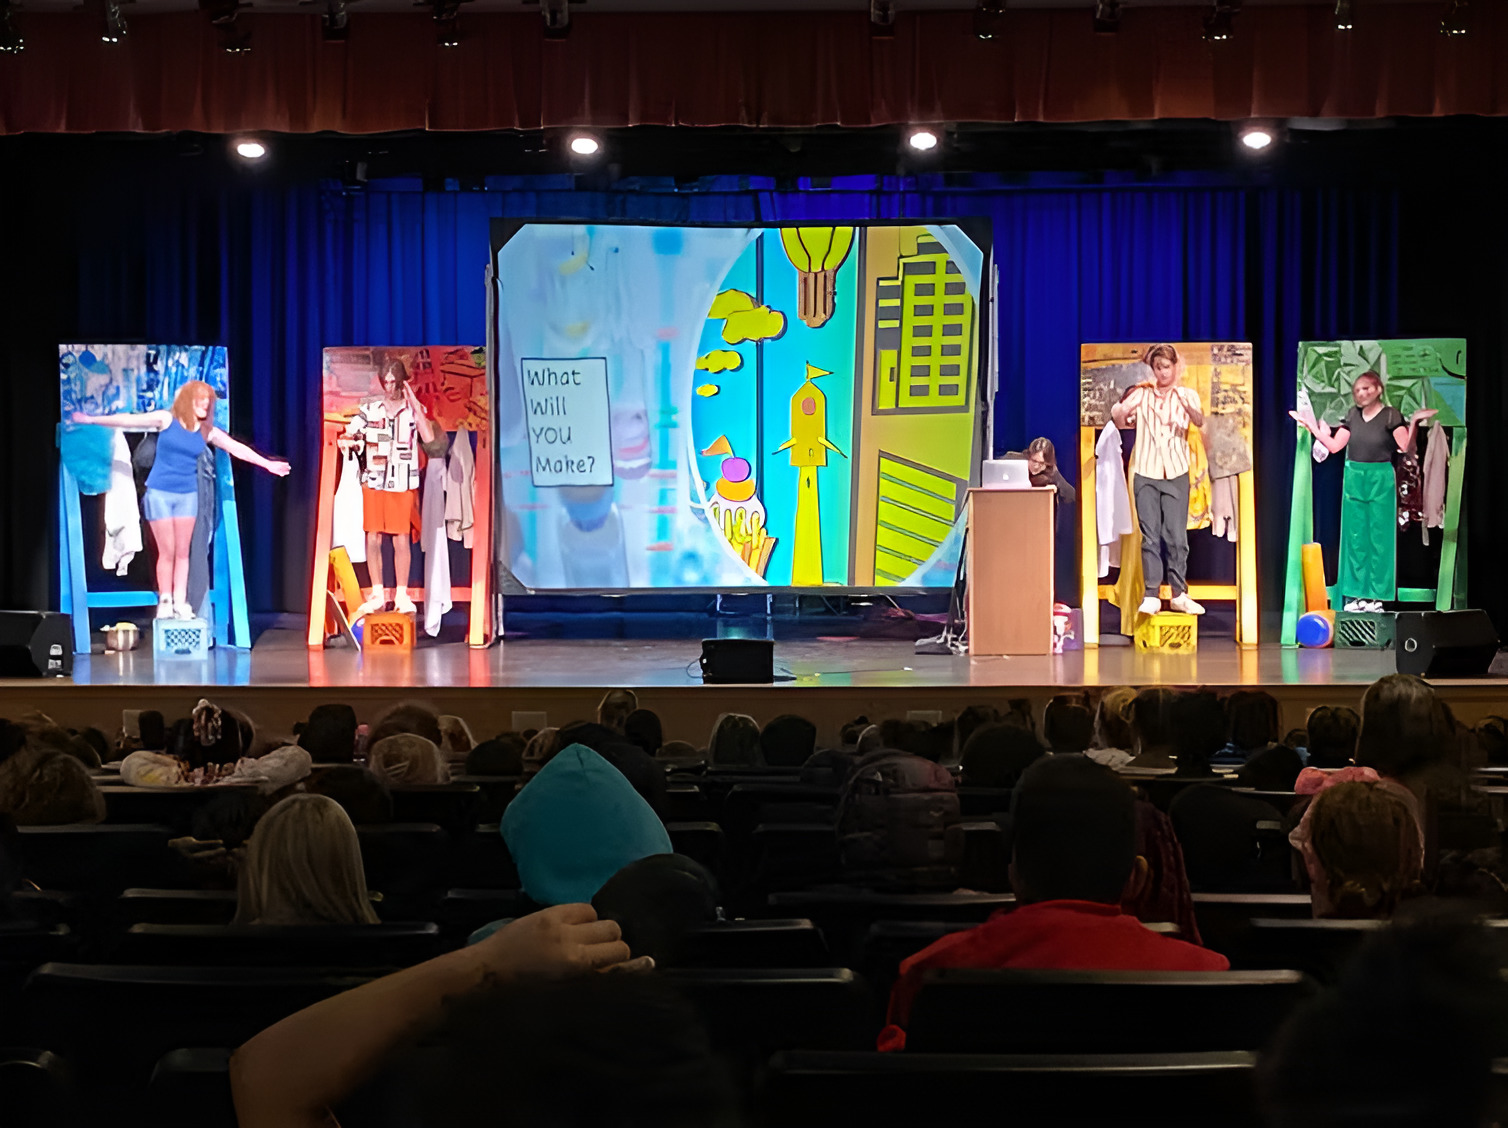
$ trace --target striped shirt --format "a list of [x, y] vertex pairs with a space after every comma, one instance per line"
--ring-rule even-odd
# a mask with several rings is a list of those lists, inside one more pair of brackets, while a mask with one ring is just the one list
[[1127, 424], [1135, 427], [1137, 432], [1133, 454], [1137, 474], [1150, 479], [1172, 479], [1188, 473], [1190, 469], [1188, 430], [1191, 424], [1187, 406], [1191, 400], [1196, 409], [1200, 406], [1199, 394], [1194, 389], [1176, 385], [1165, 391], [1140, 387], [1132, 389], [1122, 402]]

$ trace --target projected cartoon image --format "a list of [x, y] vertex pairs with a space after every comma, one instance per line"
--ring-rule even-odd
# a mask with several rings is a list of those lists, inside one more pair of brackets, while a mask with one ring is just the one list
[[497, 233], [499, 446], [506, 564], [524, 586], [536, 589], [764, 586], [948, 586], [954, 580], [964, 496], [978, 463], [979, 290], [986, 254], [957, 226], [706, 228], [509, 224]]

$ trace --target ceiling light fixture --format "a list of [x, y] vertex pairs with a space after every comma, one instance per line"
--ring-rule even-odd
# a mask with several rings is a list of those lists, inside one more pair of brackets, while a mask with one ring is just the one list
[[1208, 42], [1224, 42], [1232, 39], [1234, 28], [1234, 18], [1241, 8], [1241, 0], [1213, 0], [1212, 8], [1203, 21], [1204, 39]]
[[1335, 7], [1335, 28], [1339, 31], [1350, 31], [1354, 29], [1353, 0], [1336, 0]]
[[434, 0], [432, 4], [437, 46], [445, 48], [459, 48], [461, 40], [459, 25], [459, 0]]
[[1447, 7], [1440, 23], [1440, 34], [1449, 37], [1464, 37], [1470, 33], [1469, 0], [1448, 0]]
[[910, 131], [907, 137], [907, 144], [913, 151], [925, 153], [937, 149], [941, 141], [936, 132], [930, 128], [919, 127]]
[[1115, 34], [1120, 31], [1121, 17], [1121, 0], [1096, 0], [1093, 21], [1093, 29], [1096, 34]]
[[1259, 123], [1248, 123], [1240, 128], [1238, 135], [1239, 140], [1243, 147], [1253, 153], [1259, 153], [1267, 150], [1277, 141], [1277, 132], [1272, 126]]
[[12, 16], [12, 4], [7, 0], [0, 0], [0, 53], [14, 54], [24, 50], [24, 39], [14, 24]]
[[248, 162], [255, 162], [263, 160], [268, 154], [268, 149], [265, 143], [254, 138], [239, 138], [232, 145], [233, 152], [241, 159]]
[[990, 40], [1000, 37], [1004, 31], [1005, 0], [977, 0], [973, 18], [974, 35], [981, 40]]
[[601, 145], [598, 139], [591, 134], [581, 133], [572, 136], [569, 142], [569, 150], [577, 156], [586, 157], [594, 156], [600, 152]]
[[569, 34], [571, 25], [571, 14], [568, 0], [540, 0], [540, 8], [544, 23], [544, 34], [547, 39], [563, 39]]
[[321, 18], [321, 31], [323, 40], [327, 42], [344, 42], [348, 37], [349, 19], [346, 0], [328, 0]]
[[101, 36], [102, 42], [113, 45], [119, 43], [126, 37], [128, 30], [125, 18], [121, 12], [119, 0], [106, 0], [105, 13], [105, 25]]
[[894, 0], [870, 0], [869, 6], [870, 31], [873, 37], [882, 38], [892, 37], [894, 33], [895, 13]]

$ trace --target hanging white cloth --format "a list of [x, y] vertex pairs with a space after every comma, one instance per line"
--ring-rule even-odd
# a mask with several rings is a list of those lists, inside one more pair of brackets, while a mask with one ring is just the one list
[[447, 460], [443, 457], [429, 458], [425, 471], [421, 510], [421, 545], [424, 556], [424, 630], [432, 638], [439, 633], [442, 616], [452, 608], [449, 545], [446, 535], [446, 504]]
[[1095, 473], [1097, 540], [1099, 545], [1098, 572], [1100, 577], [1106, 576], [1111, 566], [1120, 567], [1120, 538], [1136, 530], [1131, 518], [1130, 502], [1125, 469], [1123, 465], [1120, 434], [1114, 424], [1107, 422], [1095, 447], [1096, 461]]
[[345, 547], [352, 564], [366, 561], [366, 540], [364, 528], [363, 503], [360, 481], [360, 463], [354, 451], [348, 451], [342, 459], [339, 479], [334, 498], [331, 548]]
[[112, 448], [109, 485], [104, 501], [105, 540], [102, 561], [104, 569], [125, 577], [130, 562], [143, 547], [140, 513], [131, 460], [131, 452], [123, 431], [114, 429]]
[[470, 433], [464, 428], [457, 431], [451, 449], [445, 481], [445, 525], [450, 540], [461, 541], [468, 550], [473, 544], [474, 510], [474, 480], [475, 468]]
[[1233, 544], [1238, 541], [1238, 496], [1236, 475], [1213, 480], [1211, 492], [1211, 531], [1215, 537], [1224, 537]]
[[1445, 429], [1436, 423], [1429, 429], [1422, 471], [1422, 491], [1424, 519], [1422, 530], [1424, 544], [1429, 545], [1428, 532], [1429, 528], [1443, 528], [1450, 457], [1449, 453], [1450, 439]]

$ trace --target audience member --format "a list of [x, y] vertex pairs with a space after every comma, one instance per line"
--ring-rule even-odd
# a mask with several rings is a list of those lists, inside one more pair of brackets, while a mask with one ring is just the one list
[[637, 695], [630, 689], [614, 689], [607, 692], [598, 704], [596, 717], [597, 723], [620, 735], [624, 735], [626, 719], [638, 708]]
[[439, 1128], [460, 1128], [504, 1115], [507, 1123], [525, 1128], [598, 1128], [606, 1124], [688, 1128], [731, 1128], [738, 1118], [732, 1087], [692, 1007], [657, 976], [591, 974], [617, 964], [632, 971], [652, 965], [648, 958], [632, 960], [616, 922], [599, 920], [590, 905], [572, 903], [519, 919], [485, 940], [316, 1004], [270, 1027], [237, 1050], [230, 1066], [237, 1122], [244, 1128], [271, 1128], [322, 1123], [369, 1077], [386, 1071], [392, 1054], [420, 1037], [434, 1049], [439, 1068], [423, 1073], [427, 1083], [398, 1119]]
[[1179, 695], [1172, 689], [1156, 687], [1142, 690], [1132, 700], [1128, 713], [1135, 756], [1121, 768], [1126, 771], [1171, 773], [1177, 769], [1172, 718], [1173, 705]]
[[1270, 802], [1223, 785], [1197, 784], [1181, 789], [1170, 801], [1168, 815], [1181, 847], [1186, 874], [1193, 891], [1273, 892], [1292, 887], [1286, 860], [1280, 869], [1265, 867], [1260, 846], [1262, 827], [1281, 828], [1285, 814]]
[[1297, 751], [1285, 744], [1271, 744], [1254, 752], [1235, 770], [1240, 786], [1260, 791], [1287, 792], [1293, 791], [1296, 779], [1305, 766]]
[[816, 750], [801, 767], [800, 783], [823, 787], [840, 788], [845, 783], [858, 759], [854, 753], [840, 749]]
[[439, 715], [433, 708], [416, 701], [404, 701], [395, 705], [380, 716], [368, 731], [366, 745], [368, 756], [378, 743], [390, 736], [403, 733], [413, 734], [428, 740], [438, 748], [443, 740]]
[[1081, 754], [1086, 752], [1092, 743], [1094, 730], [1094, 715], [1081, 694], [1056, 695], [1048, 702], [1043, 717], [1043, 734], [1049, 750], [1056, 754]]
[[813, 723], [800, 716], [785, 714], [776, 717], [767, 723], [760, 734], [760, 746], [762, 758], [767, 765], [774, 767], [799, 767], [805, 764], [815, 751], [817, 730]]
[[1007, 706], [1001, 717], [1004, 723], [1017, 725], [1036, 735], [1036, 726], [1031, 701], [1026, 698], [1012, 698], [1007, 701]]
[[840, 730], [840, 742], [843, 747], [852, 749], [856, 747], [860, 737], [864, 731], [871, 727], [871, 723], [866, 716], [860, 716], [842, 726]]
[[1119, 907], [1146, 879], [1147, 861], [1135, 854], [1137, 828], [1134, 796], [1126, 783], [1109, 770], [1079, 755], [1047, 756], [1024, 773], [1013, 794], [1011, 883], [1018, 902], [1014, 909], [997, 911], [984, 925], [945, 937], [903, 961], [890, 998], [887, 1027], [880, 1036], [881, 1050], [904, 1048], [904, 1026], [926, 970], [949, 967], [1114, 970], [1224, 970], [1230, 965], [1223, 955], [1150, 931]]
[[1313, 914], [1317, 917], [1363, 918], [1390, 918], [1402, 897], [1418, 892], [1423, 858], [1423, 835], [1415, 813], [1416, 808], [1400, 785], [1382, 780], [1375, 782], [1344, 782], [1325, 788], [1314, 799], [1289, 839], [1301, 854], [1310, 880]]
[[1016, 725], [1003, 722], [980, 727], [973, 732], [961, 754], [961, 784], [972, 787], [1013, 788], [1024, 771], [1046, 753], [1037, 738], [1029, 731]]
[[159, 710], [142, 710], [137, 716], [138, 748], [149, 751], [161, 751], [167, 748], [167, 726], [163, 715]]
[[463, 764], [476, 742], [468, 725], [461, 717], [450, 714], [442, 714], [439, 718], [442, 737], [439, 746], [442, 754], [449, 764]]
[[188, 835], [171, 839], [168, 844], [183, 859], [189, 871], [189, 878], [197, 888], [235, 890], [245, 846], [257, 822], [270, 806], [267, 799], [256, 791], [242, 788], [222, 789], [198, 806], [191, 817]]
[[297, 743], [309, 752], [315, 764], [347, 764], [354, 761], [358, 720], [355, 711], [349, 704], [333, 703], [316, 706], [297, 734]]
[[109, 742], [104, 733], [96, 727], [90, 726], [75, 732], [73, 741], [74, 753], [88, 768], [96, 769], [112, 758]]
[[242, 727], [221, 708], [202, 699], [190, 717], [177, 720], [169, 727], [166, 754], [192, 770], [213, 766], [217, 768], [233, 765], [250, 752], [250, 745], [242, 743]]
[[600, 919], [617, 921], [633, 957], [650, 956], [659, 969], [680, 966], [685, 960], [691, 931], [719, 920], [719, 894], [716, 880], [704, 866], [690, 858], [675, 854], [657, 854], [638, 859], [619, 870], [594, 895], [591, 902]]
[[29, 745], [0, 764], [0, 813], [8, 816], [17, 827], [101, 822], [106, 814], [103, 796], [84, 766], [78, 759], [52, 748]]
[[383, 738], [372, 745], [368, 760], [371, 770], [391, 786], [416, 786], [450, 783], [450, 769], [436, 744], [424, 737], [413, 733], [400, 732]]
[[653, 711], [641, 708], [634, 710], [624, 719], [622, 733], [627, 740], [641, 748], [647, 755], [654, 756], [659, 754], [663, 742], [663, 731], [660, 717]]
[[660, 818], [618, 769], [588, 747], [572, 743], [550, 760], [508, 806], [501, 822], [501, 833], [516, 864], [523, 891], [541, 906], [590, 901], [607, 880], [629, 863], [650, 855], [674, 852]]
[[[955, 746], [952, 762], [958, 762], [962, 749], [973, 732], [987, 724], [1000, 723], [1002, 719], [1000, 712], [991, 706], [967, 706], [959, 713], [955, 721]], [[853, 739], [856, 743], [858, 733]], [[845, 735], [845, 744], [848, 742]]]
[[871, 724], [860, 732], [855, 742], [854, 751], [855, 758], [862, 758], [884, 747], [881, 725]]
[[0, 719], [0, 764], [23, 748], [26, 743], [26, 731], [21, 725], [6, 719]]
[[312, 773], [303, 785], [307, 793], [323, 795], [337, 802], [356, 826], [382, 825], [393, 821], [393, 803], [390, 791], [385, 781], [368, 768], [359, 764], [326, 766]]
[[1354, 760], [1357, 765], [1374, 768], [1382, 777], [1406, 782], [1445, 759], [1455, 738], [1454, 729], [1433, 688], [1424, 680], [1411, 675], [1394, 674], [1385, 676], [1368, 687], [1362, 698], [1361, 716]]
[[952, 749], [953, 730], [947, 725], [933, 725], [921, 720], [886, 719], [879, 724], [879, 743], [881, 747], [900, 750], [939, 763]]
[[481, 742], [472, 749], [466, 759], [464, 768], [466, 775], [489, 776], [516, 776], [521, 775], [525, 742], [519, 734], [509, 732]]
[[1508, 719], [1497, 715], [1488, 715], [1473, 728], [1479, 747], [1486, 758], [1488, 765], [1494, 767], [1508, 767]]
[[1210, 766], [1210, 759], [1225, 745], [1225, 719], [1223, 706], [1216, 694], [1206, 691], [1179, 693], [1171, 704], [1169, 717], [1176, 767], [1175, 778], [1211, 778], [1217, 774]]
[[1268, 692], [1257, 690], [1243, 690], [1232, 693], [1226, 702], [1229, 744], [1237, 757], [1243, 759], [1278, 742], [1280, 733], [1279, 707], [1275, 698]]
[[336, 801], [320, 794], [298, 794], [282, 800], [261, 816], [248, 843], [240, 873], [236, 924], [277, 925], [345, 925], [378, 922], [368, 894], [359, 843], [352, 821]]
[[657, 754], [657, 759], [673, 763], [683, 763], [692, 764], [701, 763], [705, 757], [688, 741], [664, 741]]
[[617, 768], [657, 814], [662, 814], [667, 804], [667, 789], [666, 776], [662, 766], [635, 744], [630, 743], [620, 734], [599, 724], [579, 723], [560, 729], [560, 738], [565, 745], [578, 744], [592, 749]]
[[1191, 887], [1180, 842], [1169, 817], [1147, 800], [1138, 798], [1136, 802], [1136, 854], [1147, 862], [1147, 879], [1121, 901], [1122, 911], [1144, 922], [1170, 922], [1178, 926], [1180, 938], [1196, 944], [1203, 943], [1194, 910]]
[[1320, 706], [1312, 711], [1308, 717], [1306, 731], [1307, 767], [1323, 769], [1339, 769], [1351, 765], [1354, 756], [1360, 722], [1359, 714], [1355, 710], [1344, 707]]
[[836, 820], [845, 879], [873, 888], [912, 892], [954, 888], [957, 872], [947, 857], [946, 829], [961, 818], [956, 781], [947, 769], [927, 758], [896, 749], [882, 748], [857, 760], [840, 791]]
[[1134, 688], [1122, 686], [1109, 689], [1101, 697], [1095, 709], [1094, 731], [1091, 748], [1085, 753], [1091, 760], [1114, 769], [1122, 768], [1134, 758], [1134, 738], [1130, 723], [1130, 709], [1136, 695]]
[[1295, 728], [1289, 730], [1284, 736], [1281, 743], [1286, 746], [1302, 753], [1307, 752], [1307, 728]]
[[714, 768], [763, 767], [759, 739], [759, 727], [752, 717], [742, 714], [725, 713], [718, 718], [710, 736], [707, 751], [708, 764]]
[[522, 774], [526, 782], [549, 762], [559, 751], [562, 746], [558, 728], [548, 727], [538, 731], [526, 744], [522, 758]]

